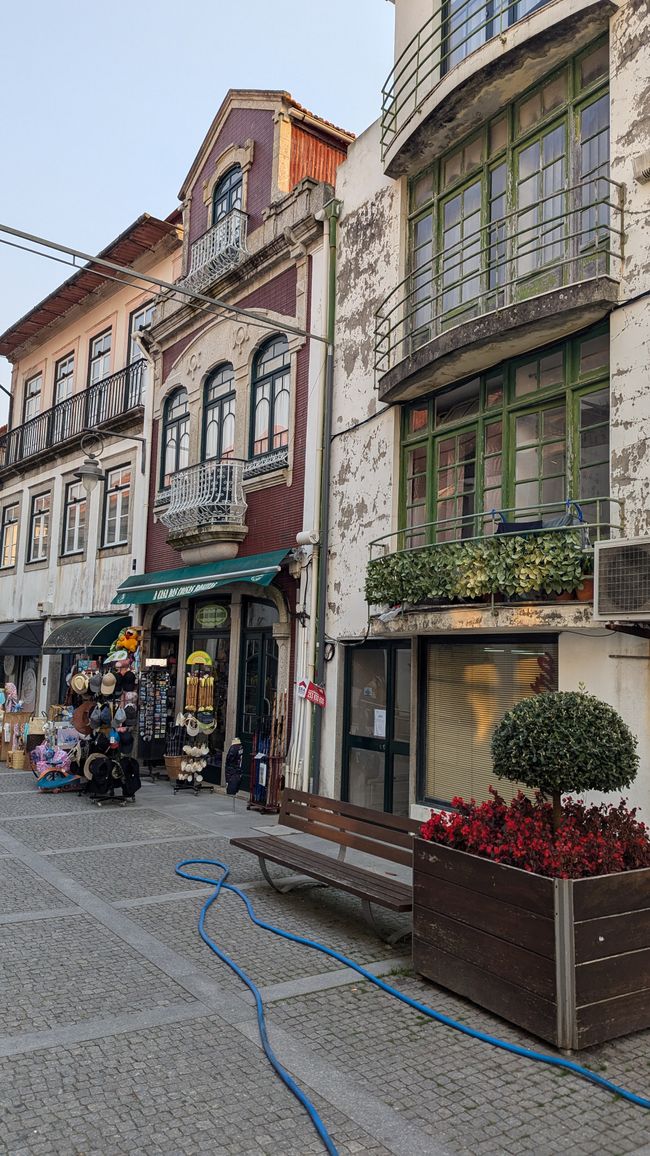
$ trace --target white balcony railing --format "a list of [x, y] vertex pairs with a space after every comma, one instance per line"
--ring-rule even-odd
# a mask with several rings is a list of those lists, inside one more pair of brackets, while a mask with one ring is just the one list
[[247, 214], [238, 209], [233, 209], [191, 245], [189, 273], [182, 283], [187, 287], [199, 291], [238, 264], [247, 254]]
[[168, 507], [159, 519], [173, 532], [193, 531], [208, 525], [243, 526], [247, 508], [243, 488], [243, 461], [229, 459], [206, 461], [179, 471], [172, 476]]

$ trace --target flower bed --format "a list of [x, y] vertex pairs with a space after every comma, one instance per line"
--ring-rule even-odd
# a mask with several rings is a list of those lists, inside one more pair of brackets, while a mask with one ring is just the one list
[[582, 801], [569, 799], [563, 806], [561, 827], [554, 836], [552, 805], [538, 793], [534, 802], [519, 792], [510, 805], [491, 787], [491, 800], [480, 804], [457, 797], [452, 800], [453, 812], [435, 812], [422, 828], [422, 838], [544, 876], [574, 879], [604, 875], [650, 866], [650, 840], [647, 826], [636, 818], [636, 809], [627, 809], [624, 799], [617, 805], [586, 806]]

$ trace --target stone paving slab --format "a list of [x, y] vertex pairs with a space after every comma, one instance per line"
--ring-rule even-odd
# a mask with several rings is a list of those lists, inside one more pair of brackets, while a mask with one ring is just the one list
[[[52, 1049], [0, 1063], [0, 1104], [4, 1121], [3, 1132], [10, 1156], [47, 1156], [54, 1152], [83, 1156], [179, 1156], [209, 1153], [214, 1156], [321, 1156], [322, 1144], [298, 1103], [280, 1083], [258, 1050], [215, 1016], [199, 1022], [172, 1025], [65, 1048]], [[389, 1156], [389, 1152], [323, 1100], [317, 1105], [325, 1115], [341, 1153], [371, 1153], [375, 1156]]]
[[42, 1030], [63, 1024], [72, 1024], [131, 1008], [135, 1010], [167, 1006], [172, 1003], [189, 1002], [193, 999], [186, 991], [106, 929], [90, 918], [62, 916], [58, 921], [39, 921], [0, 925], [0, 957], [2, 972], [0, 988], [0, 1035], [6, 1036], [16, 1033]]
[[64, 906], [68, 903], [62, 895], [23, 866], [14, 862], [9, 858], [2, 858], [0, 862], [0, 915], [29, 911], [36, 911], [44, 909], [50, 905], [54, 907]]
[[22, 791], [10, 794], [0, 793], [0, 824], [5, 818], [13, 821], [14, 817], [28, 817], [55, 816], [60, 817], [64, 812], [67, 817], [87, 812], [89, 805], [88, 799], [72, 793], [63, 793], [55, 795], [43, 793], [34, 788], [30, 791]]
[[[363, 980], [350, 986], [272, 1005], [268, 1020], [294, 1033], [308, 1023], [311, 1049], [335, 1062], [370, 1091], [381, 1087], [385, 1103], [443, 1143], [448, 1152], [546, 1156], [555, 1152], [589, 1154], [611, 1153], [620, 1156], [637, 1151], [648, 1139], [648, 1113], [576, 1078], [474, 1041], [426, 1018], [389, 997]], [[647, 1096], [650, 1085], [650, 1031], [583, 1052], [575, 1059], [613, 1080]], [[533, 1049], [548, 1051], [544, 1044], [432, 984], [412, 978], [394, 977], [389, 983], [467, 1025]]]
[[[180, 836], [191, 838], [196, 835], [196, 829], [178, 820], [169, 819], [158, 814], [155, 810], [134, 805], [127, 810], [106, 808], [98, 810], [87, 800], [82, 800], [84, 805], [78, 814], [73, 816], [55, 815], [51, 818], [41, 820], [27, 819], [3, 823], [0, 818], [0, 829], [4, 828], [10, 835], [36, 850], [63, 850], [92, 844], [134, 842], [144, 839], [162, 838]], [[59, 796], [62, 805], [61, 810], [66, 810], [68, 801], [64, 796]]]

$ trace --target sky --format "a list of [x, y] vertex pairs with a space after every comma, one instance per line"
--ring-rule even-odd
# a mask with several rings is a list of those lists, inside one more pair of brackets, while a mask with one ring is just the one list
[[[187, 0], [180, 5], [169, 0], [24, 0], [4, 6], [0, 50], [0, 222], [90, 253], [98, 252], [144, 211], [163, 218], [178, 204], [176, 193], [228, 88], [282, 88], [310, 110], [357, 134], [379, 116], [381, 87], [392, 66], [394, 7], [388, 0], [328, 0], [324, 5], [302, 0]], [[66, 267], [0, 244], [0, 332], [4, 331], [73, 271]], [[10, 386], [10, 364], [0, 357], [0, 385]], [[0, 423], [6, 419], [8, 399], [0, 391]]]

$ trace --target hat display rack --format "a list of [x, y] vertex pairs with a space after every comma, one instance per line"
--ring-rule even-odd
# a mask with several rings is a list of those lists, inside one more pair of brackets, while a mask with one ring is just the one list
[[207, 737], [214, 732], [216, 725], [214, 706], [215, 683], [210, 654], [204, 651], [193, 651], [186, 661], [185, 698], [184, 711], [177, 715], [174, 728], [170, 732], [166, 749], [165, 760], [173, 785], [174, 794], [189, 790], [197, 795], [203, 790], [214, 791], [214, 785], [204, 780], [204, 773], [210, 754]]
[[258, 720], [258, 726], [253, 736], [251, 760], [249, 799], [246, 809], [275, 814], [280, 810], [279, 796], [284, 784], [283, 768], [286, 755], [288, 697], [286, 691], [275, 695], [271, 715]]

